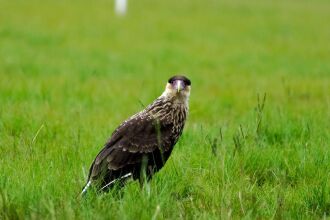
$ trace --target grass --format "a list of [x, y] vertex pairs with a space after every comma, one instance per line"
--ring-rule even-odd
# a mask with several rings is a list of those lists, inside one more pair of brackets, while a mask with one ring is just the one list
[[[329, 218], [330, 214], [330, 53], [330, 30], [328, 26], [330, 5], [328, 1], [228, 1], [201, 0], [165, 1], [129, 1], [129, 14], [121, 19], [114, 15], [112, 1], [71, 1], [2, 1], [0, 20], [0, 219], [220, 219], [240, 218], [251, 219], [310, 219]], [[98, 196], [92, 194], [81, 202], [75, 198], [85, 182], [89, 165], [113, 130], [124, 119], [141, 109], [141, 103], [148, 104], [161, 93], [168, 77], [179, 72], [185, 72], [192, 80], [192, 91], [189, 118], [183, 135], [166, 166], [141, 190], [137, 182], [131, 182], [122, 190]], [[266, 98], [262, 109], [264, 93]]]

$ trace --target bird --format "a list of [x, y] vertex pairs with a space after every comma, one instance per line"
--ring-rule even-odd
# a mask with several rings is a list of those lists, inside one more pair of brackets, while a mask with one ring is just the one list
[[154, 174], [162, 168], [170, 156], [173, 149], [182, 134], [189, 110], [189, 100], [191, 88], [191, 82], [186, 76], [180, 75], [175, 75], [167, 81], [164, 92], [143, 110], [130, 117], [119, 125], [114, 131], [102, 149], [97, 155], [90, 167], [86, 185], [83, 188], [80, 195], [85, 195], [90, 186], [94, 186], [98, 192], [106, 192], [115, 185], [119, 185], [123, 186], [128, 179], [139, 180], [142, 186], [144, 181], [149, 181]]

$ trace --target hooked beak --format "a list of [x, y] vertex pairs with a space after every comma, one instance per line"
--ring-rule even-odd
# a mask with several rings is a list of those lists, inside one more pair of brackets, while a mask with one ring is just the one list
[[183, 91], [183, 86], [182, 81], [178, 81], [176, 86], [177, 92], [178, 94], [182, 89]]

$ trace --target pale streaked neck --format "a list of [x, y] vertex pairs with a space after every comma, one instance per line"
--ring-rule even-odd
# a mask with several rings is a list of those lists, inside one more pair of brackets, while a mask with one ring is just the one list
[[176, 106], [182, 106], [182, 105], [187, 107], [188, 109], [189, 103], [189, 94], [188, 96], [184, 95], [176, 96], [170, 95], [165, 91], [159, 98], [164, 100], [165, 101], [170, 101], [174, 106], [178, 105]]

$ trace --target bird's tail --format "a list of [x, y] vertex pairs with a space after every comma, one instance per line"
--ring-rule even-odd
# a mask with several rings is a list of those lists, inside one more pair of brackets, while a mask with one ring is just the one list
[[83, 189], [79, 196], [81, 197], [85, 195], [88, 189], [91, 185], [91, 180], [89, 180]]

